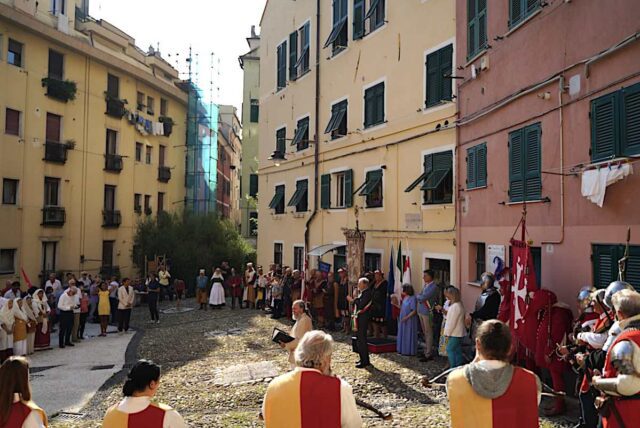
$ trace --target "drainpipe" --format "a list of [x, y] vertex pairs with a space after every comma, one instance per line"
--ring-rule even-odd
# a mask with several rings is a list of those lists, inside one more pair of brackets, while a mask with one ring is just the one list
[[320, 100], [319, 96], [320, 80], [320, 0], [316, 0], [316, 40], [315, 59], [316, 63], [315, 70], [315, 122], [314, 165], [314, 200], [313, 211], [305, 225], [304, 239], [305, 251], [305, 269], [308, 265], [309, 237], [310, 226], [318, 211], [318, 199], [319, 165], [319, 106]]
[[[461, 228], [460, 224], [462, 220], [462, 210], [460, 184], [460, 159], [456, 159], [456, 175], [455, 179], [456, 191], [456, 204], [454, 214], [455, 243], [455, 247], [457, 274], [457, 281], [459, 285], [459, 290], [463, 290], [462, 284], [461, 271], [462, 271], [461, 262]], [[459, 126], [456, 126], [456, 138], [455, 151], [454, 155], [457, 157], [460, 156], [459, 151], [461, 138], [460, 137], [461, 131]], [[460, 112], [459, 103], [461, 102], [460, 95], [460, 87], [458, 87], [457, 95], [458, 97], [458, 105], [456, 113], [456, 122], [460, 122]]]

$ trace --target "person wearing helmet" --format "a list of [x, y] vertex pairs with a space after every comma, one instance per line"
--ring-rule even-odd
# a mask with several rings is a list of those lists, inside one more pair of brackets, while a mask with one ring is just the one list
[[601, 376], [597, 375], [592, 378], [593, 385], [602, 393], [596, 402], [601, 411], [603, 428], [621, 428], [635, 426], [633, 421], [640, 413], [640, 294], [623, 284], [612, 283], [607, 289], [610, 298], [604, 300], [613, 307], [620, 326], [621, 332], [613, 341], [607, 353], [603, 371]]
[[501, 301], [501, 297], [498, 289], [494, 287], [495, 275], [489, 272], [484, 272], [481, 277], [482, 281], [481, 288], [482, 292], [477, 299], [474, 312], [468, 314], [465, 320], [465, 324], [470, 328], [473, 324], [472, 334], [474, 334], [480, 324], [484, 321], [497, 318]]

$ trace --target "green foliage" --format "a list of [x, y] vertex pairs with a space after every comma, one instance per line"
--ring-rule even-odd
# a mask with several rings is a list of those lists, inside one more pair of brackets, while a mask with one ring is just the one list
[[42, 78], [42, 86], [47, 88], [47, 95], [65, 102], [76, 99], [75, 98], [77, 90], [77, 86], [75, 82], [68, 80], [61, 80], [48, 77]]
[[204, 268], [210, 276], [212, 267], [219, 266], [221, 262], [225, 260], [238, 270], [248, 261], [255, 262], [256, 256], [255, 250], [243, 239], [231, 222], [218, 218], [215, 214], [205, 215], [197, 215], [189, 213], [171, 215], [162, 211], [157, 217], [149, 218], [138, 223], [133, 245], [132, 258], [133, 262], [140, 272], [144, 272], [145, 255], [150, 260], [156, 255], [166, 255], [171, 261], [172, 278], [184, 279], [187, 284], [193, 284], [200, 268]]

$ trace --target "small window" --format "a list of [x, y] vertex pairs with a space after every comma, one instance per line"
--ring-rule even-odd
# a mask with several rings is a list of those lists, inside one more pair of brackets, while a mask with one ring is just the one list
[[117, 153], [117, 131], [110, 129], [106, 129], [106, 142], [105, 153], [108, 155], [116, 155]]
[[137, 92], [136, 100], [137, 100], [136, 104], [136, 109], [139, 111], [143, 111], [146, 106], [145, 103], [145, 97], [144, 93], [140, 92]]
[[424, 165], [425, 177], [421, 189], [423, 192], [423, 204], [426, 205], [452, 203], [453, 190], [452, 151], [447, 151], [426, 155], [424, 158]]
[[467, 59], [470, 59], [482, 51], [487, 47], [487, 0], [467, 0]]
[[542, 186], [541, 179], [541, 123], [536, 123], [509, 133], [509, 197], [511, 202], [517, 202], [537, 200], [541, 200], [541, 190]]
[[151, 164], [152, 160], [152, 147], [150, 146], [146, 146], [146, 159], [145, 157], [146, 164]]
[[52, 241], [42, 242], [42, 270], [45, 274], [49, 272], [53, 272], [56, 270], [56, 266], [57, 246], [58, 242]]
[[13, 205], [17, 204], [18, 184], [18, 180], [5, 178], [4, 177], [3, 181], [2, 204], [7, 205]]
[[286, 151], [286, 127], [285, 127], [278, 129], [276, 132], [276, 152], [278, 152], [284, 155]]
[[365, 113], [364, 124], [365, 128], [371, 127], [385, 122], [385, 83], [381, 82], [365, 90], [364, 103], [365, 101]]
[[135, 194], [134, 195], [134, 212], [139, 213], [143, 212], [142, 211], [142, 207], [141, 202], [142, 195], [137, 193]]
[[259, 121], [259, 101], [256, 99], [251, 99], [250, 102], [250, 122], [254, 123], [258, 123]]
[[274, 243], [274, 256], [273, 263], [277, 265], [282, 266], [283, 260], [283, 244], [281, 243]]
[[15, 273], [15, 261], [16, 249], [0, 249], [0, 274], [11, 274]]
[[116, 186], [108, 185], [104, 185], [104, 211], [111, 212], [115, 211], [116, 207]]
[[291, 144], [292, 146], [296, 146], [297, 152], [309, 148], [309, 117], [307, 117], [302, 119], [297, 122], [297, 126], [294, 137]]
[[333, 0], [333, 25], [331, 33], [325, 43], [324, 48], [331, 46], [333, 55], [336, 55], [347, 47], [348, 43], [348, 0]]
[[119, 97], [119, 79], [116, 75], [108, 74], [107, 81], [107, 95], [112, 98], [118, 99]]
[[332, 208], [342, 208], [351, 207], [353, 203], [353, 170], [348, 170], [330, 174], [325, 174], [321, 176], [321, 208], [325, 209]]
[[21, 120], [21, 112], [19, 111], [8, 108], [6, 108], [5, 123], [5, 133], [11, 135], [20, 136]]
[[289, 35], [289, 80], [293, 81], [297, 79], [298, 76], [297, 71], [297, 66], [296, 68], [298, 57], [298, 33], [299, 32], [295, 31]]
[[109, 268], [113, 267], [114, 251], [115, 241], [103, 241], [102, 250], [102, 268]]
[[285, 41], [277, 47], [277, 90], [285, 89], [287, 77], [286, 75], [287, 63], [287, 42]]
[[12, 65], [19, 67], [23, 67], [23, 44], [14, 40], [9, 37], [8, 43], [8, 47], [7, 62]]
[[355, 191], [360, 190], [359, 195], [361, 196], [365, 196], [365, 206], [368, 208], [377, 208], [383, 206], [383, 169], [378, 169], [376, 170], [368, 171], [366, 174], [365, 181], [361, 187]]
[[158, 192], [157, 199], [157, 212], [160, 213], [164, 211], [164, 198], [165, 194], [162, 192]]
[[304, 75], [305, 73], [309, 71], [310, 55], [310, 25], [307, 21], [298, 31], [300, 43], [300, 53], [298, 57], [298, 60], [295, 66], [297, 70], [297, 75], [300, 76]]
[[487, 186], [487, 150], [486, 143], [484, 143], [467, 149], [467, 189], [471, 189], [483, 187]]
[[256, 174], [250, 174], [249, 192], [249, 196], [253, 197], [255, 198], [258, 194], [258, 175]]
[[509, 29], [514, 27], [527, 18], [541, 7], [541, 0], [509, 0], [510, 7], [509, 12], [510, 10]]
[[275, 192], [273, 197], [269, 205], [269, 208], [274, 210], [275, 214], [283, 214], [285, 209], [285, 203], [284, 199], [285, 195], [285, 185], [276, 185], [275, 188]]
[[327, 126], [325, 130], [325, 134], [331, 133], [331, 140], [337, 139], [343, 137], [347, 135], [347, 115], [348, 101], [344, 100], [333, 105], [331, 117]]
[[306, 212], [308, 209], [308, 180], [300, 180], [296, 182], [296, 190], [287, 205], [290, 207], [295, 207], [295, 212]]
[[46, 142], [51, 142], [60, 143], [61, 139], [61, 126], [62, 116], [51, 113], [47, 113], [46, 120]]
[[474, 279], [475, 282], [482, 282], [482, 275], [486, 270], [486, 247], [485, 243], [471, 243], [472, 250], [472, 254], [475, 262], [474, 269], [475, 272]]
[[51, 49], [49, 49], [48, 75], [48, 77], [53, 79], [62, 80], [63, 78], [63, 68], [64, 58], [62, 54]]
[[381, 261], [382, 256], [378, 253], [365, 253], [364, 264], [364, 272], [373, 272], [377, 270], [381, 269]]
[[452, 98], [452, 93], [453, 81], [452, 77], [453, 45], [449, 45], [428, 55], [426, 61], [426, 108], [435, 106], [445, 101], [450, 101]]
[[149, 96], [147, 96], [147, 113], [151, 115], [154, 115], [154, 98]]
[[151, 208], [151, 196], [149, 195], [145, 195], [144, 198], [144, 204], [145, 212], [148, 212]]
[[257, 236], [258, 232], [258, 212], [251, 212], [249, 215], [249, 230], [250, 236]]
[[135, 151], [135, 161], [138, 162], [142, 162], [142, 156], [143, 148], [143, 144], [141, 143], [136, 142]]
[[[593, 282], [596, 288], [605, 288], [612, 282], [618, 279], [618, 261], [625, 256], [625, 244], [593, 244], [592, 248]], [[640, 292], [640, 245], [629, 245], [629, 258], [626, 265], [625, 280], [634, 286], [636, 290]]]
[[161, 98], [160, 103], [161, 101], [160, 108], [160, 115], [163, 116], [167, 116], [168, 114], [168, 100], [163, 98]]
[[304, 271], [304, 247], [298, 246], [294, 246], [294, 256], [293, 269], [302, 272]]
[[161, 167], [167, 166], [165, 165], [166, 157], [165, 159], [166, 153], [166, 146], [162, 145], [159, 145], [159, 156], [158, 165]]
[[66, 0], [51, 0], [51, 13], [55, 15], [60, 15], [58, 14], [64, 15], [66, 12]]
[[44, 206], [60, 206], [60, 179], [52, 177], [45, 177], [44, 182]]

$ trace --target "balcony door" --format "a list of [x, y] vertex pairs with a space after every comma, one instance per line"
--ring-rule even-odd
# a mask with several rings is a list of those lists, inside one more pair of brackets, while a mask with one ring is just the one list
[[105, 185], [104, 194], [104, 210], [107, 212], [111, 212], [115, 211], [115, 200], [116, 186]]
[[59, 178], [45, 177], [44, 186], [44, 206], [59, 206], [59, 194], [60, 180]]

